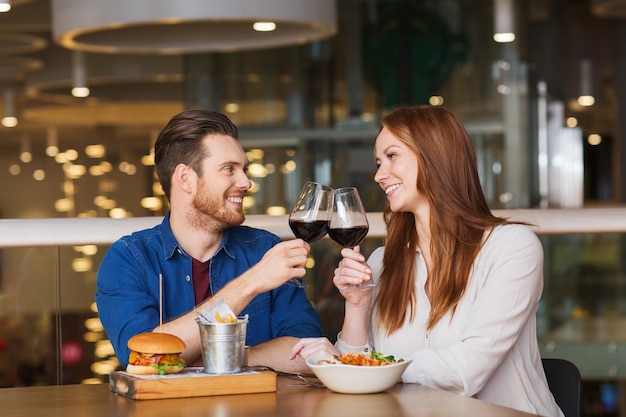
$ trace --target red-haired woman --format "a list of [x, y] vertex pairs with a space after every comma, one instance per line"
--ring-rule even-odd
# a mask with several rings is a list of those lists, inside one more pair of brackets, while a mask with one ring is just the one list
[[[397, 108], [382, 119], [382, 127], [375, 144], [375, 157], [378, 168], [374, 178], [388, 197], [388, 205], [384, 214], [387, 230], [385, 246], [374, 251], [367, 262], [357, 249], [342, 249], [342, 258], [335, 272], [334, 283], [345, 298], [345, 319], [335, 347], [342, 353], [371, 350], [413, 361], [403, 375], [403, 381], [451, 391], [543, 416], [563, 416], [548, 387], [541, 361], [536, 332], [536, 313], [543, 287], [543, 249], [540, 241], [528, 225], [493, 216], [489, 208], [480, 185], [475, 153], [470, 136], [454, 114], [442, 107], [421, 106]], [[294, 347], [293, 355], [310, 344], [322, 342], [305, 338]], [[372, 280], [375, 285], [373, 290], [358, 289], [352, 286]]]

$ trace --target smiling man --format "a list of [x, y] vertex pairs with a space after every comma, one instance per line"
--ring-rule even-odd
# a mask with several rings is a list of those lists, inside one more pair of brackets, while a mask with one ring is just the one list
[[[155, 144], [156, 171], [171, 208], [160, 225], [125, 236], [113, 244], [107, 252], [98, 270], [96, 300], [101, 321], [122, 365], [126, 367], [130, 352], [126, 343], [135, 334], [160, 330], [179, 336], [188, 346], [181, 356], [190, 365], [201, 365], [201, 350], [195, 308], [204, 309], [220, 298], [238, 315], [249, 314], [246, 344], [251, 346], [248, 357], [248, 365], [263, 365], [289, 372], [299, 372], [307, 369], [303, 355], [293, 360], [289, 358], [291, 349], [300, 338], [322, 336], [320, 320], [303, 290], [287, 283], [293, 278], [301, 278], [305, 273], [305, 263], [310, 249], [307, 243], [299, 239], [282, 242], [279, 237], [267, 231], [241, 226], [245, 218], [241, 202], [251, 183], [245, 171], [249, 161], [238, 139], [238, 129], [227, 117], [219, 113], [200, 110], [187, 110], [173, 117], [161, 132]], [[331, 355], [335, 351], [328, 342], [309, 354]], [[163, 327], [159, 328], [161, 311], [160, 302], [162, 297]]]

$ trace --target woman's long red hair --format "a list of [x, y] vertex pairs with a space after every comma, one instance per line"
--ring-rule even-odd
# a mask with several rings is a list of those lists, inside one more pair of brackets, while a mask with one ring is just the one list
[[[462, 124], [453, 113], [442, 107], [419, 106], [398, 108], [382, 118], [382, 126], [411, 149], [417, 157], [418, 171], [416, 187], [419, 193], [426, 198], [430, 206], [430, 221], [432, 268], [429, 272], [431, 313], [427, 325], [430, 330], [449, 310], [453, 313], [465, 290], [474, 260], [480, 250], [485, 232], [500, 224], [509, 223], [506, 219], [497, 217], [492, 214], [484, 196], [480, 183], [472, 140]], [[388, 205], [384, 212], [387, 232], [379, 292], [375, 300], [375, 306], [381, 328], [390, 334], [402, 327], [407, 313], [413, 320], [416, 302], [415, 285], [415, 264], [417, 244], [419, 239], [415, 225], [414, 214], [406, 212], [392, 212]]]

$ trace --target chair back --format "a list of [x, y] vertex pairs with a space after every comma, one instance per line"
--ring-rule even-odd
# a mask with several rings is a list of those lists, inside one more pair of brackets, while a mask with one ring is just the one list
[[557, 403], [566, 417], [581, 417], [581, 395], [582, 385], [580, 373], [576, 365], [569, 361], [563, 359], [551, 358], [544, 358], [542, 361], [548, 384], [551, 391]]

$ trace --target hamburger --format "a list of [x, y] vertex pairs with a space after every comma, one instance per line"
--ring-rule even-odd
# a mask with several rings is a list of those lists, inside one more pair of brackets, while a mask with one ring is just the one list
[[127, 345], [131, 350], [129, 357], [129, 361], [126, 371], [131, 374], [147, 375], [152, 374], [164, 375], [178, 373], [182, 371], [186, 365], [185, 361], [180, 357], [180, 353], [185, 350], [186, 346], [183, 340], [173, 334], [154, 332], [147, 332], [138, 334], [130, 338]]

